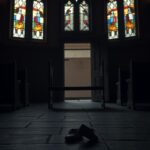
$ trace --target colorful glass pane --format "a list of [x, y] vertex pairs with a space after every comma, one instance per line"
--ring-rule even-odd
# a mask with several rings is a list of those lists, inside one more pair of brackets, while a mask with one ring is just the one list
[[80, 31], [88, 31], [89, 29], [89, 9], [88, 5], [84, 0], [80, 5], [80, 9], [79, 7], [80, 11], [79, 9], [80, 13]]
[[25, 36], [25, 25], [26, 9], [26, 0], [15, 0], [14, 3], [14, 10], [13, 25], [13, 37], [24, 38]]
[[74, 4], [71, 3], [71, 1], [69, 1], [65, 4], [64, 11], [64, 30], [67, 31], [73, 31], [74, 29]]
[[135, 9], [134, 0], [124, 0], [124, 16], [125, 30], [125, 37], [131, 37], [136, 35], [136, 31], [135, 18]]
[[119, 37], [118, 28], [118, 10], [117, 1], [115, 0], [109, 0], [107, 4], [107, 17], [108, 31], [108, 39], [115, 39]]
[[32, 17], [32, 38], [35, 39], [43, 39], [44, 37], [44, 3], [40, 1], [42, 0], [34, 0], [33, 3], [33, 9], [32, 14], [33, 12]]

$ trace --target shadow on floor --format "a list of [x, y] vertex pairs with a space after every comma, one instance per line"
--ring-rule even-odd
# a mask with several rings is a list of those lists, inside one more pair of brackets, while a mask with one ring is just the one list
[[118, 105], [119, 104], [111, 103], [107, 103], [105, 104], [105, 108], [103, 108], [102, 103], [103, 102], [95, 102], [91, 100], [66, 100], [63, 102], [58, 102], [53, 104], [53, 110], [64, 111], [62, 110], [67, 111], [128, 111], [127, 107]]

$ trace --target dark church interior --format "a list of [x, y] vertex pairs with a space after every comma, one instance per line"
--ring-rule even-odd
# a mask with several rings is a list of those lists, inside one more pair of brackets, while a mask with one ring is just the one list
[[[94, 150], [146, 150], [150, 149], [150, 64], [150, 0], [10, 0], [0, 0], [0, 150], [79, 150], [89, 149]], [[72, 140], [77, 140], [77, 143], [66, 143], [66, 137]], [[89, 143], [94, 136], [97, 142], [93, 143]], [[86, 131], [80, 131], [83, 126]]]

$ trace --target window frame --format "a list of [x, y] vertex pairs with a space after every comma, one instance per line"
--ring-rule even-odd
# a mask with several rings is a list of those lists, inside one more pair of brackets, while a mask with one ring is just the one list
[[118, 17], [117, 15], [118, 22], [118, 26], [117, 30], [118, 34], [118, 37], [116, 38], [109, 39], [109, 35], [107, 34], [109, 34], [108, 23], [108, 18], [107, 20], [108, 14], [107, 16], [108, 12], [107, 7], [110, 0], [106, 0], [105, 9], [106, 9], [105, 13], [106, 12], [105, 18], [106, 22], [106, 29], [107, 33], [106, 31], [107, 35], [108, 36], [106, 36], [108, 40], [110, 40], [111, 41], [120, 39], [120, 22], [119, 24], [120, 20], [119, 15], [120, 17], [119, 8], [119, 4], [118, 0], [113, 0], [117, 2], [117, 9]]
[[[12, 2], [11, 0], [10, 13], [10, 33], [9, 31], [10, 37], [11, 39], [24, 40], [26, 37], [26, 26], [27, 24], [25, 19], [25, 36], [22, 38], [18, 37], [14, 37], [13, 35], [14, 25], [14, 10], [15, 0], [13, 0]], [[26, 18], [27, 16], [27, 1], [29, 0], [26, 0]]]
[[[124, 23], [123, 29], [124, 27], [124, 31], [123, 34], [124, 32], [123, 37], [125, 40], [135, 39], [135, 40], [139, 38], [139, 18], [138, 11], [139, 13], [138, 8], [138, 0], [134, 0], [135, 16], [135, 22], [136, 30], [135, 28], [136, 34], [137, 35], [129, 37], [125, 37], [125, 23], [123, 18], [123, 25]], [[122, 1], [123, 5], [123, 9], [124, 7], [124, 0], [122, 0], [123, 2]], [[123, 10], [123, 14], [124, 14], [124, 8]], [[124, 17], [125, 16], [123, 16], [123, 17]]]
[[74, 0], [70, 0], [74, 5], [74, 30], [72, 31], [65, 31], [65, 27], [64, 23], [65, 23], [64, 17], [64, 11], [65, 5], [68, 1], [69, 0], [64, 0], [62, 6], [62, 11], [60, 12], [63, 12], [62, 15], [63, 13], [62, 19], [63, 17], [62, 22], [62, 32], [65, 34], [80, 33], [85, 34], [83, 33], [90, 33], [92, 29], [91, 21], [92, 23], [91, 18], [92, 18], [91, 15], [92, 17], [91, 12], [92, 12], [91, 9], [91, 1], [89, 0], [85, 0], [86, 1], [86, 2], [88, 5], [89, 13], [88, 17], [89, 21], [89, 30], [87, 31], [80, 30], [80, 16], [79, 9], [80, 11], [79, 7], [81, 2], [84, 1], [84, 0], [79, 0], [77, 2]]
[[31, 0], [26, 0], [26, 13], [25, 28], [25, 37], [23, 38], [15, 37], [13, 36], [14, 18], [13, 20], [14, 14], [14, 6], [15, 0], [12, 0], [10, 6], [10, 26], [9, 24], [10, 29], [9, 33], [9, 37], [11, 40], [24, 41], [28, 41], [40, 43], [45, 43], [47, 40], [47, 0], [41, 0], [44, 4], [44, 14], [43, 19], [44, 17], [43, 33], [43, 39], [33, 39], [32, 36], [32, 24], [33, 8], [33, 1], [35, 0], [29, 1]]
[[104, 8], [105, 12], [104, 10], [105, 14], [104, 12], [105, 16], [104, 14], [105, 18], [105, 22], [104, 20], [105, 26], [106, 36], [105, 36], [108, 41], [113, 41], [128, 40], [135, 40], [139, 38], [139, 24], [138, 9], [138, 0], [134, 0], [135, 14], [135, 21], [136, 31], [136, 35], [134, 36], [129, 37], [125, 37], [125, 25], [124, 20], [125, 22], [124, 17], [124, 0], [119, 1], [117, 0], [116, 0], [118, 4], [118, 33], [119, 37], [115, 39], [109, 39], [108, 36], [108, 28], [107, 13], [107, 4], [109, 1], [110, 0], [106, 0], [105, 3], [105, 10]]
[[[78, 17], [79, 27], [78, 28], [80, 29], [77, 29], [81, 32], [89, 32], [91, 28], [91, 26], [90, 23], [91, 25], [90, 20], [91, 20], [90, 17], [91, 19], [90, 14], [91, 14], [90, 11], [91, 13], [90, 9], [91, 11], [90, 5], [88, 0], [84, 0], [80, 0], [80, 3], [78, 5], [78, 13], [79, 13]], [[80, 27], [81, 20], [80, 19], [80, 5], [81, 5], [83, 1], [85, 1], [88, 6], [88, 21], [89, 25], [88, 28], [90, 29], [83, 31], [85, 30], [81, 30]]]

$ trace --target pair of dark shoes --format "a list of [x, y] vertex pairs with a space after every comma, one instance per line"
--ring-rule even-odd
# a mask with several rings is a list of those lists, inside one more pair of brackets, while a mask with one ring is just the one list
[[83, 136], [84, 137], [88, 139], [90, 143], [97, 143], [98, 141], [98, 137], [95, 135], [94, 130], [88, 127], [83, 124], [82, 124], [79, 129], [71, 129], [68, 134], [66, 137], [65, 135], [65, 139], [66, 143], [75, 143], [79, 142], [83, 140]]

